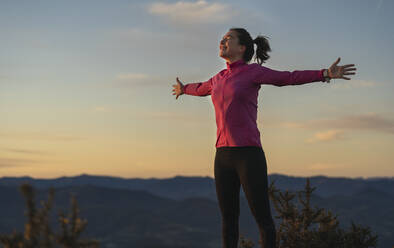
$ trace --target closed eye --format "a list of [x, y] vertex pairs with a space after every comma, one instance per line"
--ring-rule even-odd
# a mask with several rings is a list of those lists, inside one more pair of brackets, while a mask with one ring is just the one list
[[224, 42], [230, 39], [232, 37], [223, 37], [221, 41]]

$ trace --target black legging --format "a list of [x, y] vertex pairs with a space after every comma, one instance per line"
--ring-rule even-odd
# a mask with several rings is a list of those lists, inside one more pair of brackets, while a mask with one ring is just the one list
[[239, 224], [240, 206], [239, 208], [240, 185], [242, 185], [245, 194], [250, 208], [259, 228], [261, 240], [267, 242], [262, 244], [262, 248], [272, 248], [276, 247], [276, 232], [269, 204], [267, 169], [267, 165], [264, 151], [261, 147], [251, 146], [245, 146], [243, 147], [220, 147], [216, 149], [214, 168], [214, 172], [217, 196], [222, 218], [222, 236], [223, 248], [235, 248], [238, 246], [239, 234]]

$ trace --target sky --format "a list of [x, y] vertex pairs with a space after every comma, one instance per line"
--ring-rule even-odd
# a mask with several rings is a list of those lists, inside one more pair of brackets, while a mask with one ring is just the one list
[[315, 82], [303, 85], [279, 87], [263, 84], [259, 92], [257, 124], [261, 134], [261, 142], [267, 158], [268, 174], [276, 173], [304, 177], [319, 175], [358, 178], [394, 176], [394, 69], [394, 33], [392, 29], [394, 2], [386, 0], [341, 0], [319, 1], [314, 0], [180, 1], [123, 1], [90, 0], [78, 1], [27, 0], [23, 1], [0, 0], [0, 176], [29, 176], [37, 178], [52, 178], [85, 174], [114, 176], [128, 178], [167, 178], [179, 175], [213, 177], [216, 135], [215, 115], [211, 97], [183, 95], [176, 100], [171, 92], [177, 76], [185, 84], [205, 81], [226, 67], [225, 60], [219, 57], [219, 40], [232, 27], [245, 27], [252, 36], [263, 35], [268, 37], [272, 51], [264, 66], [282, 71], [327, 69], [340, 56], [340, 65], [355, 64], [357, 70], [350, 80], [334, 79], [331, 83]]

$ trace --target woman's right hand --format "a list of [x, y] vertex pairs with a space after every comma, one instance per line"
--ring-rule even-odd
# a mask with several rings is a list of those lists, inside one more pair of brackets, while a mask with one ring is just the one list
[[184, 86], [179, 80], [177, 76], [176, 81], [177, 79], [177, 84], [171, 85], [175, 88], [171, 91], [173, 91], [173, 95], [176, 95], [176, 100], [179, 96], [180, 95], [184, 94], [183, 87], [184, 89]]

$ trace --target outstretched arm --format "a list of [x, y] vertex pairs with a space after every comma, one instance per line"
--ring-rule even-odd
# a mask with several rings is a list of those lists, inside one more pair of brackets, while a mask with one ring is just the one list
[[179, 96], [180, 95], [185, 94], [197, 96], [206, 96], [211, 94], [212, 84], [212, 78], [205, 82], [191, 83], [184, 85], [179, 81], [178, 76], [176, 79], [178, 84], [172, 85], [175, 88], [171, 91], [173, 91], [173, 95], [176, 95], [176, 100]]
[[341, 78], [349, 80], [351, 79], [343, 76], [346, 75], [352, 75], [356, 74], [349, 71], [356, 70], [356, 68], [351, 67], [355, 64], [350, 64], [342, 66], [337, 66], [341, 58], [338, 58], [336, 62], [333, 63], [329, 69], [313, 70], [298, 70], [290, 72], [291, 71], [278, 71], [262, 66], [258, 66], [256, 69], [256, 75], [255, 82], [259, 84], [269, 84], [278, 86], [295, 85], [299, 85], [318, 81], [329, 82], [329, 79], [337, 78]]
[[275, 70], [262, 66], [258, 65], [255, 79], [254, 81], [258, 84], [268, 84], [278, 86], [295, 85], [299, 85], [319, 81], [324, 81], [323, 71], [326, 69], [316, 70], [296, 70], [291, 72], [289, 71], [279, 71]]

